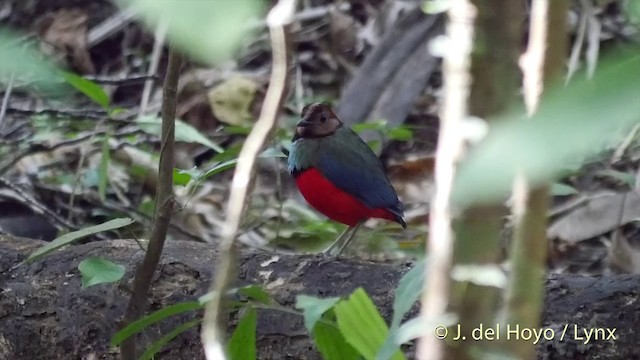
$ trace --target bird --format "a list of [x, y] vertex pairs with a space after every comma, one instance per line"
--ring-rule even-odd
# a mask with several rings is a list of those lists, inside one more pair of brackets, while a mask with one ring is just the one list
[[328, 103], [312, 103], [303, 107], [300, 118], [296, 125], [288, 158], [287, 169], [294, 179], [300, 192], [307, 202], [316, 210], [332, 220], [349, 226], [330, 246], [322, 252], [326, 255], [339, 255], [347, 247], [363, 222], [371, 218], [380, 218], [395, 222], [406, 228], [403, 211], [404, 207], [386, 174], [382, 162], [364, 141], [338, 118]]

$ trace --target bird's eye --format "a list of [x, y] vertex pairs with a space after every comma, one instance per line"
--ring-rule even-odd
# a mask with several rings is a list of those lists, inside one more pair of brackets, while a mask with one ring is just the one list
[[320, 118], [320, 120], [322, 123], [326, 123], [327, 119], [327, 115], [326, 114], [322, 114]]

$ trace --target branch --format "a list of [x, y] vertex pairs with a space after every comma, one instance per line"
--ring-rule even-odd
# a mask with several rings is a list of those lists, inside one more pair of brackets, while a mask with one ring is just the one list
[[[169, 57], [163, 93], [162, 116], [162, 139], [159, 163], [158, 188], [156, 194], [154, 224], [148, 247], [142, 264], [137, 267], [133, 286], [133, 291], [126, 310], [122, 324], [124, 327], [141, 317], [146, 307], [147, 297], [154, 273], [159, 262], [162, 252], [173, 209], [173, 178], [175, 134], [175, 116], [177, 97], [177, 87], [182, 59], [180, 54], [171, 46], [169, 52]], [[132, 336], [123, 342], [120, 349], [122, 360], [132, 360], [136, 358], [136, 346], [135, 337]]]
[[206, 305], [201, 335], [206, 357], [210, 360], [225, 359], [224, 350], [224, 329], [222, 321], [225, 317], [225, 310], [223, 306], [223, 297], [234, 274], [237, 252], [235, 240], [240, 224], [247, 197], [249, 182], [252, 176], [256, 159], [276, 123], [279, 112], [285, 100], [288, 80], [288, 70], [289, 64], [287, 46], [288, 29], [287, 25], [291, 23], [296, 5], [296, 0], [280, 0], [269, 13], [267, 19], [270, 29], [273, 57], [273, 66], [269, 86], [260, 116], [253, 129], [247, 138], [240, 153], [231, 186], [231, 192], [227, 208], [227, 220], [222, 232], [222, 239], [219, 246], [220, 258], [215, 277], [210, 287], [211, 300]]

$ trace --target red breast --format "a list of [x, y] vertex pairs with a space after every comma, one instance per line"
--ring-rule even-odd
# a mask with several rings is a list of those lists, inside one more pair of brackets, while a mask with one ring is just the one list
[[336, 187], [317, 170], [314, 168], [310, 168], [296, 175], [296, 183], [302, 195], [311, 206], [324, 215], [333, 220], [350, 226], [354, 226], [359, 222], [371, 218], [379, 218], [396, 221], [394, 215], [387, 210], [382, 208], [372, 209], [366, 206], [356, 198]]

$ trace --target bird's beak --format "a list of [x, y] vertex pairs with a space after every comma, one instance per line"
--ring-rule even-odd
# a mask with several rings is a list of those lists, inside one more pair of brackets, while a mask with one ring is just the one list
[[298, 127], [306, 127], [311, 125], [312, 123], [313, 122], [309, 121], [306, 117], [302, 119], [295, 125]]

